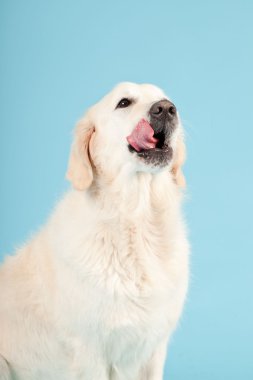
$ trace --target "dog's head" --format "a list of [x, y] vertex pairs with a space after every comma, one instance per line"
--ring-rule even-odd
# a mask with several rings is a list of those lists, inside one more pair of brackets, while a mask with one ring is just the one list
[[178, 113], [176, 107], [160, 89], [152, 85], [147, 84], [121, 83], [115, 88], [98, 103], [89, 109], [84, 118], [80, 120], [76, 129], [69, 162], [67, 177], [73, 184], [76, 189], [83, 190], [91, 185], [95, 174], [108, 180], [112, 180], [124, 170], [134, 173], [143, 171], [154, 172], [165, 170], [171, 173], [176, 183], [180, 186], [184, 186], [184, 179], [181, 168], [185, 158], [185, 148], [183, 138], [183, 132]]

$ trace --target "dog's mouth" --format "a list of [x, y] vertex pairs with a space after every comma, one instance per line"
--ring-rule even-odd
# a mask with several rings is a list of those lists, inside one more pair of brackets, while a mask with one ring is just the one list
[[156, 133], [154, 129], [151, 124], [146, 121], [145, 119], [141, 119], [130, 135], [127, 138], [128, 144], [129, 142], [128, 148], [131, 153], [136, 153], [137, 156], [143, 159], [146, 163], [151, 164], [157, 166], [165, 166], [168, 164], [172, 157], [173, 152], [167, 141], [165, 131], [165, 127], [160, 131]]

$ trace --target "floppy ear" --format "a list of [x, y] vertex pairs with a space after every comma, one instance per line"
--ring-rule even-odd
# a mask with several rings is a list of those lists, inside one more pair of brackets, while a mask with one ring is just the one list
[[186, 151], [185, 144], [183, 140], [183, 138], [180, 138], [176, 146], [174, 158], [171, 171], [173, 175], [175, 181], [177, 185], [183, 188], [187, 185], [186, 184], [185, 178], [182, 171], [182, 166], [185, 161], [186, 155]]
[[84, 117], [77, 125], [75, 132], [74, 140], [72, 145], [66, 177], [73, 185], [77, 190], [83, 190], [89, 187], [93, 180], [93, 174], [89, 150], [89, 145], [91, 137], [94, 132], [94, 128], [88, 117]]

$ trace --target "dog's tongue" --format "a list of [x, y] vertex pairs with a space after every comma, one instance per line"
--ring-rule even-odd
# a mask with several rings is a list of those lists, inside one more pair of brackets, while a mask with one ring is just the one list
[[141, 119], [135, 128], [132, 132], [127, 138], [128, 143], [137, 151], [139, 152], [143, 149], [151, 149], [155, 148], [158, 141], [153, 135], [154, 135], [154, 131], [150, 125], [145, 119]]

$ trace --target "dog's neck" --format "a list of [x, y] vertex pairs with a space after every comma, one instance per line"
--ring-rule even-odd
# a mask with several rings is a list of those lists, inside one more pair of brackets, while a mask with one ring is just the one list
[[147, 212], [149, 209], [157, 213], [161, 213], [179, 202], [175, 202], [175, 196], [178, 200], [180, 193], [171, 176], [170, 172], [163, 171], [159, 173], [152, 173], [140, 172], [128, 175], [122, 178], [123, 175], [110, 180], [99, 177], [95, 178], [89, 192], [94, 201], [101, 205], [101, 209], [105, 209], [111, 212], [122, 213], [129, 215], [133, 214], [137, 216]]

